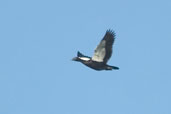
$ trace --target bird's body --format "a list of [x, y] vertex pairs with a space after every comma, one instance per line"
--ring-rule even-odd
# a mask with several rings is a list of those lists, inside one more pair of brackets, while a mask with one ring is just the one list
[[115, 37], [115, 35], [113, 31], [109, 30], [107, 30], [105, 35], [101, 41], [100, 43], [95, 50], [93, 57], [89, 57], [82, 54], [78, 51], [77, 56], [78, 57], [73, 58], [74, 61], [78, 61], [91, 68], [97, 70], [106, 70], [119, 69], [118, 67], [107, 65], [107, 63], [110, 58], [112, 54], [112, 47]]
[[107, 71], [107, 66], [102, 62], [98, 62], [90, 60], [89, 61], [85, 61], [82, 63], [89, 67], [96, 70], [101, 70], [106, 69]]

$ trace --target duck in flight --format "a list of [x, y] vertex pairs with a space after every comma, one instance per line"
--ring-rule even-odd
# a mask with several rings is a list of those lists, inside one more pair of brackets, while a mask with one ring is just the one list
[[77, 55], [77, 57], [75, 57], [71, 60], [76, 61], [77, 61], [82, 63], [87, 66], [95, 70], [118, 70], [119, 68], [115, 66], [113, 66], [107, 65], [107, 63], [110, 58], [112, 54], [112, 46], [114, 42], [115, 38], [115, 33], [111, 30], [107, 30], [105, 35], [99, 44], [96, 48], [94, 52], [94, 55], [91, 57], [86, 56], [81, 53], [78, 50]]

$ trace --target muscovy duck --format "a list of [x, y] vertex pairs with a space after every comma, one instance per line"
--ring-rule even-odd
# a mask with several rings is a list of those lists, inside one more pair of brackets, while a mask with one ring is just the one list
[[77, 55], [77, 57], [75, 57], [71, 60], [76, 61], [77, 61], [82, 63], [87, 66], [95, 70], [111, 70], [113, 69], [118, 70], [119, 68], [115, 66], [113, 66], [107, 65], [107, 63], [110, 58], [112, 54], [112, 46], [114, 42], [115, 38], [115, 35], [114, 31], [113, 31], [109, 29], [110, 30], [107, 30], [105, 35], [98, 46], [96, 48], [94, 52], [94, 55], [91, 57], [86, 56], [81, 53], [78, 50]]

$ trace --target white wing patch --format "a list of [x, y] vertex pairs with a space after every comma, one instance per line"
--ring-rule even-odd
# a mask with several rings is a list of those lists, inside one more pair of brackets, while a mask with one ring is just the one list
[[105, 56], [106, 52], [105, 48], [106, 42], [105, 40], [102, 40], [95, 50], [94, 54], [92, 58], [93, 61], [102, 62], [103, 62], [103, 60]]
[[90, 58], [84, 57], [77, 57], [81, 59], [81, 60], [88, 61], [90, 60]]

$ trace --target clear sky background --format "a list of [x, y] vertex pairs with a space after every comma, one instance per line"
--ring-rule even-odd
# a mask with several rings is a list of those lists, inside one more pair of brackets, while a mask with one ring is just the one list
[[[171, 0], [83, 0], [85, 1], [78, 0], [1, 0], [0, 3], [0, 114], [171, 114], [171, 33]], [[76, 55], [78, 50], [88, 56], [92, 56], [95, 48], [104, 35], [107, 29], [113, 29], [116, 33], [116, 41], [113, 47], [113, 55], [108, 64], [120, 67], [119, 71], [95, 71], [79, 63], [70, 60]]]

